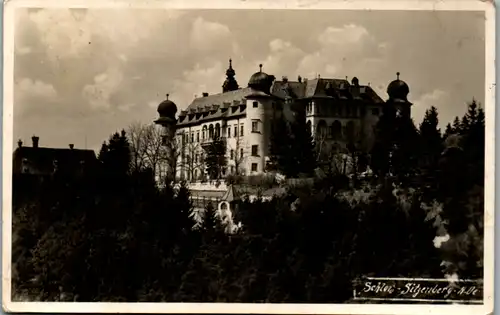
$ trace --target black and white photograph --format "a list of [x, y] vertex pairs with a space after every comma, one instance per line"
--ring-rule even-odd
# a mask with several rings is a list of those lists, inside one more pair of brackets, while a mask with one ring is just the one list
[[94, 2], [13, 0], [4, 4], [3, 199], [3, 308], [15, 312], [88, 312], [375, 314], [408, 314], [419, 313], [487, 314], [493, 310], [494, 123], [494, 4], [480, 1], [385, 1], [341, 2], [296, 3], [256, 1], [174, 2], [110, 1]]

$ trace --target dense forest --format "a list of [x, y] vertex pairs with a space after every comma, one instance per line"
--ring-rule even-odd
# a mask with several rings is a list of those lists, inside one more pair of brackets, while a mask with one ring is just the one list
[[[43, 181], [24, 176], [14, 176], [13, 212], [12, 283], [13, 301], [105, 301], [263, 302], [342, 303], [352, 300], [352, 281], [363, 276], [406, 276], [441, 278], [453, 275], [463, 278], [483, 278], [484, 161], [485, 119], [483, 109], [473, 100], [462, 118], [458, 117], [441, 132], [438, 127], [438, 114], [436, 108], [429, 109], [419, 126], [389, 110], [384, 112], [376, 128], [376, 141], [371, 152], [363, 152], [353, 142], [345, 154], [352, 157], [355, 165], [348, 174], [326, 166], [324, 176], [317, 176], [312, 183], [289, 185], [286, 194], [269, 200], [242, 200], [232, 219], [242, 224], [237, 233], [227, 234], [217, 215], [216, 205], [208, 204], [201, 225], [193, 230], [192, 208], [186, 183], [182, 182], [178, 186], [158, 185], [151, 167], [134, 167], [130, 138], [127, 133], [113, 134], [98, 154], [99, 166], [92, 172], [71, 176], [56, 173]], [[293, 165], [309, 166], [298, 158], [290, 159], [295, 149], [275, 147], [272, 152], [283, 150], [290, 152], [287, 161], [275, 160], [274, 168], [299, 172]], [[310, 163], [317, 154], [298, 151]], [[367, 165], [374, 172], [369, 176], [358, 176]], [[304, 146], [314, 150], [318, 145], [308, 144]]]

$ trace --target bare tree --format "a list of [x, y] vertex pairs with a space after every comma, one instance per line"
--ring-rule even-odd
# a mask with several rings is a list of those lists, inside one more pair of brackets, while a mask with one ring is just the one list
[[318, 165], [322, 165], [324, 170], [331, 173], [346, 175], [353, 175], [356, 179], [359, 172], [359, 163], [363, 154], [365, 146], [362, 132], [353, 125], [344, 128], [343, 134], [340, 138], [330, 139], [326, 132], [319, 132], [316, 134], [315, 141]]
[[[168, 174], [169, 168], [175, 174], [177, 159], [179, 155], [178, 145], [176, 139], [172, 139], [172, 141], [165, 141], [161, 127], [154, 124], [142, 124], [137, 122], [130, 125], [127, 132], [130, 144], [131, 152], [131, 167], [132, 171], [139, 171], [147, 169], [151, 169], [158, 180], [164, 179]], [[173, 151], [171, 157], [168, 153], [170, 148]]]
[[322, 132], [317, 132], [314, 138], [316, 154], [316, 158], [318, 165], [322, 165], [323, 164], [327, 161], [329, 160], [331, 152], [331, 146], [332, 148], [331, 142], [326, 133]]
[[232, 154], [230, 152], [229, 160], [233, 162], [235, 169], [235, 175], [242, 175], [244, 169], [243, 167], [248, 154], [247, 150], [245, 150], [245, 146], [243, 142], [242, 137], [237, 137], [236, 142], [234, 146], [230, 146], [230, 151]]
[[182, 149], [182, 153], [181, 164], [180, 166], [187, 175], [189, 181], [194, 181], [200, 179], [205, 172], [204, 151], [200, 144], [196, 142], [185, 143]]

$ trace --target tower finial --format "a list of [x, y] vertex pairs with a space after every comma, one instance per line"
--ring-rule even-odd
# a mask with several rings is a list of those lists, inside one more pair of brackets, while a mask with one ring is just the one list
[[166, 100], [170, 99], [169, 98], [169, 94], [167, 92], [166, 96]]
[[400, 72], [395, 73], [397, 74], [397, 80], [399, 80]]
[[261, 64], [259, 64], [260, 72], [262, 72], [262, 69], [263, 65]]
[[230, 57], [229, 62], [229, 68], [232, 68], [232, 60]]

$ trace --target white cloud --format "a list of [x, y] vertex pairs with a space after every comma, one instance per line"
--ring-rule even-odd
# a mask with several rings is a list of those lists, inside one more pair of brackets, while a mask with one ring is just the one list
[[24, 98], [28, 97], [33, 98], [40, 98], [49, 99], [57, 97], [57, 93], [53, 85], [44, 82], [39, 80], [35, 80], [28, 78], [24, 78], [16, 82], [15, 89], [15, 96], [20, 98]]
[[111, 96], [117, 91], [124, 78], [121, 70], [116, 67], [109, 68], [105, 73], [98, 74], [94, 78], [94, 83], [84, 86], [82, 93], [84, 98], [88, 101], [92, 108], [97, 109], [108, 109], [111, 107], [110, 100]]
[[[295, 66], [300, 58], [304, 55], [303, 51], [289, 42], [281, 39], [273, 39], [269, 44], [270, 52], [266, 59], [262, 62], [266, 73], [277, 75], [288, 75], [293, 73], [289, 73], [292, 67]], [[257, 70], [256, 66], [252, 65], [255, 70]]]
[[49, 57], [58, 58], [67, 55], [76, 55], [80, 53], [82, 49], [90, 43], [92, 38], [92, 32], [87, 23], [86, 18], [80, 19], [81, 15], [74, 15], [72, 11], [68, 9], [63, 9], [47, 10], [43, 9], [30, 13], [30, 18], [40, 30], [40, 40], [46, 47]]
[[182, 11], [169, 10], [165, 11], [159, 10], [152, 12], [148, 10], [105, 10], [51, 9], [42, 9], [30, 13], [29, 18], [38, 28], [40, 35], [40, 39], [45, 46], [48, 54], [51, 59], [70, 57], [77, 57], [82, 55], [95, 38], [103, 38], [109, 45], [109, 49], [119, 52], [138, 45], [141, 40], [147, 39], [157, 34], [159, 29], [183, 15]]
[[216, 50], [224, 49], [231, 45], [231, 33], [228, 27], [222, 24], [208, 21], [200, 17], [199, 17], [195, 20], [194, 20], [190, 36], [190, 41], [192, 48], [201, 50], [206, 52]]
[[[412, 116], [414, 120], [416, 125], [419, 125], [423, 119], [426, 110], [433, 106], [439, 109], [440, 105], [448, 103], [449, 99], [449, 94], [445, 91], [440, 89], [436, 89], [431, 92], [424, 94], [417, 99], [413, 102], [412, 111]], [[439, 122], [443, 122], [441, 118]]]
[[[316, 37], [319, 48], [312, 53], [305, 55], [299, 63], [298, 72], [303, 75], [313, 77], [320, 73], [323, 76], [334, 76], [341, 78], [350, 75], [361, 77], [366, 76], [374, 79], [383, 65], [389, 48], [387, 43], [379, 43], [375, 37], [371, 35], [367, 29], [361, 26], [353, 24], [349, 24], [342, 27], [328, 27]], [[370, 53], [367, 58], [367, 51]]]
[[[269, 41], [269, 55], [261, 61], [264, 65], [264, 70], [268, 73], [279, 75], [295, 76], [300, 75], [304, 77], [313, 78], [318, 76], [325, 77], [345, 78], [345, 76], [356, 76], [361, 79], [361, 84], [366, 84], [377, 80], [387, 64], [390, 47], [387, 43], [380, 42], [363, 27], [358, 25], [350, 24], [341, 27], [328, 27], [316, 37], [317, 47], [311, 52], [306, 52], [307, 46], [301, 49], [292, 43], [279, 38]], [[252, 69], [257, 67], [252, 64]], [[371, 52], [367, 55], [366, 51]]]
[[347, 44], [357, 44], [372, 38], [368, 31], [364, 27], [353, 24], [348, 24], [340, 28], [334, 27], [330, 27], [326, 28], [323, 32], [319, 34], [318, 39], [325, 47], [330, 47], [335, 46], [340, 47]]
[[201, 96], [202, 92], [219, 93], [222, 91], [222, 80], [214, 80], [214, 78], [221, 78], [225, 70], [221, 62], [213, 62], [215, 63], [207, 62], [201, 64], [199, 63], [194, 66], [194, 68], [184, 72], [181, 80], [174, 81], [173, 88], [175, 92], [172, 96], [179, 108], [183, 107], [191, 102], [195, 96]]
[[24, 78], [15, 81], [14, 90], [14, 98], [15, 104], [14, 108], [16, 116], [22, 115], [27, 112], [33, 113], [39, 111], [50, 111], [53, 109], [58, 108], [58, 94], [53, 85], [39, 80], [34, 80], [30, 78]]

